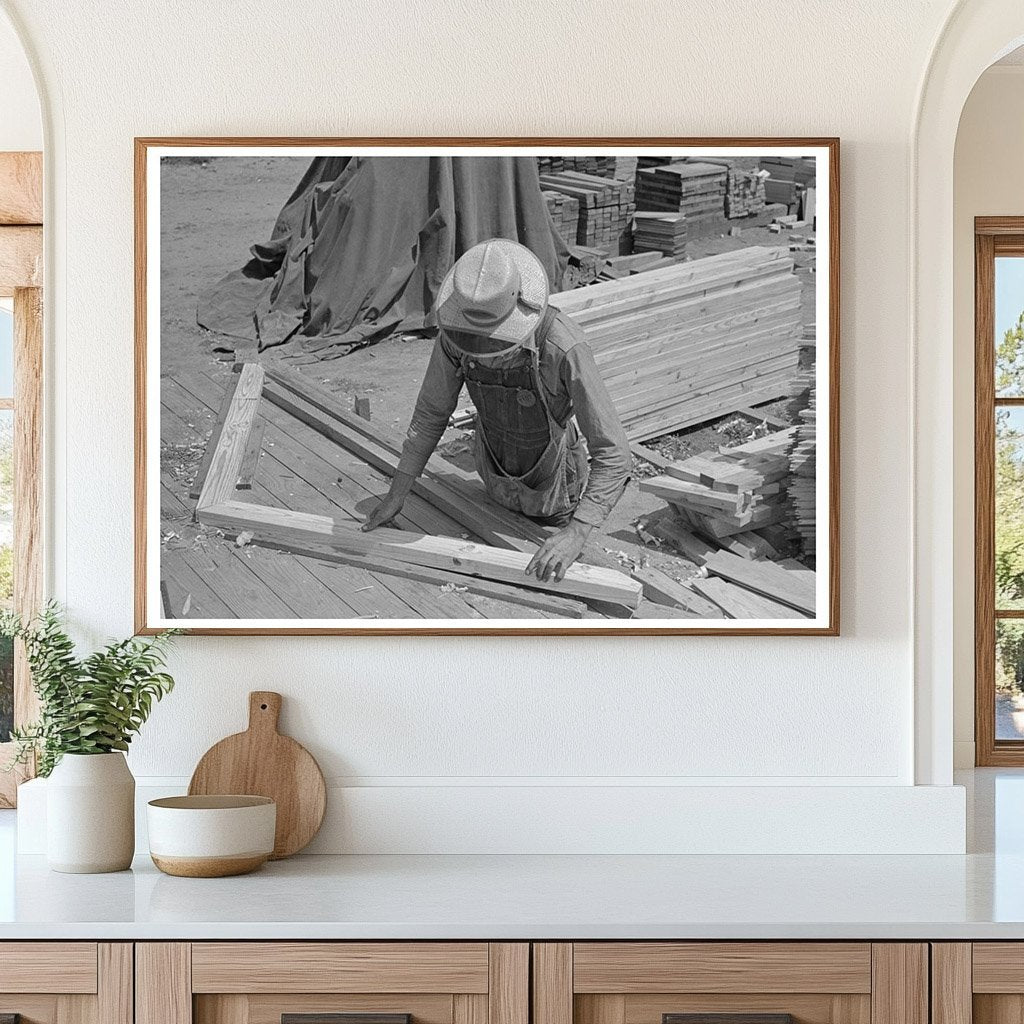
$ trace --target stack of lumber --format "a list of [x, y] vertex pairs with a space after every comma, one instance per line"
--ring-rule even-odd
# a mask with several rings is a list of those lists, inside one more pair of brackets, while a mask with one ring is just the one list
[[761, 158], [760, 163], [761, 168], [768, 171], [771, 177], [778, 181], [787, 181], [794, 182], [803, 187], [814, 187], [816, 179], [816, 159], [812, 157], [791, 157], [770, 156]]
[[791, 475], [788, 482], [788, 495], [795, 527], [800, 537], [803, 555], [813, 561], [816, 551], [816, 394], [814, 369], [802, 373], [800, 383], [804, 385], [796, 400], [801, 406], [793, 410], [799, 421], [793, 441], [788, 450], [789, 467]]
[[[640, 490], [663, 498], [674, 510], [684, 525], [706, 537], [717, 540], [740, 535], [785, 521], [790, 516], [784, 485], [790, 474], [790, 450], [794, 444], [797, 428], [790, 428], [734, 448], [724, 448], [665, 465], [664, 475], [640, 481]], [[752, 546], [766, 556], [770, 551], [758, 539], [751, 539]]]
[[768, 176], [764, 171], [730, 168], [727, 177], [727, 189], [725, 199], [725, 214], [727, 218], [734, 219], [753, 216], [761, 212], [766, 204], [766, 194], [765, 181]]
[[648, 271], [627, 278], [554, 294], [550, 302], [581, 326], [630, 440], [636, 441], [659, 436], [783, 395], [797, 368], [801, 326], [800, 287], [789, 252], [778, 248], [751, 247]]
[[632, 218], [636, 209], [633, 183], [572, 171], [540, 175], [541, 189], [559, 193], [579, 201], [579, 215], [575, 240], [578, 245], [604, 248], [615, 255], [629, 252], [629, 234]]
[[644, 524], [643, 531], [664, 546], [671, 548], [699, 567], [696, 574], [681, 580], [649, 579], [645, 574], [635, 571], [631, 575], [643, 585], [645, 596], [654, 601], [672, 601], [702, 618], [757, 619], [811, 619], [815, 613], [815, 571], [791, 558], [771, 559], [734, 543], [733, 550], [726, 550], [688, 531], [674, 518], [659, 517], [657, 513]]
[[671, 156], [654, 156], [647, 155], [638, 157], [637, 162], [637, 170], [666, 165], [678, 160], [678, 159]]
[[548, 191], [542, 191], [543, 195], [556, 230], [567, 246], [575, 245], [576, 241], [577, 229], [579, 218], [579, 200], [558, 192]]
[[728, 173], [728, 168], [719, 164], [681, 161], [664, 165], [638, 169], [636, 191], [637, 208], [642, 211], [662, 211], [685, 214], [689, 218], [723, 214]]
[[606, 262], [608, 255], [607, 250], [578, 245], [569, 244], [569, 256], [563, 278], [562, 286], [564, 290], [571, 290], [596, 282]]
[[761, 158], [761, 168], [768, 172], [769, 176], [765, 181], [765, 192], [768, 203], [782, 203], [788, 207], [801, 204], [803, 195], [808, 187], [814, 187], [816, 178], [816, 160], [810, 157], [800, 157], [796, 158], [774, 156]]
[[683, 213], [639, 212], [634, 217], [632, 245], [634, 252], [657, 252], [676, 258], [681, 258], [685, 255], [687, 238], [686, 217]]
[[608, 178], [614, 177], [616, 170], [616, 157], [608, 155], [582, 156], [549, 155], [537, 158], [540, 174], [557, 173], [564, 171], [574, 171], [590, 175]]

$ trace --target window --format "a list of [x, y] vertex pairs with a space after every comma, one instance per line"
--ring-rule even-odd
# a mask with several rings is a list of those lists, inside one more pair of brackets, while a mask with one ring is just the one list
[[1024, 765], [1024, 218], [978, 218], [976, 222], [976, 413], [975, 436], [976, 482], [976, 762], [980, 765]]
[[[40, 153], [0, 153], [0, 606], [13, 608], [26, 618], [38, 612], [42, 597], [42, 475], [41, 471], [43, 234], [42, 227], [42, 157]], [[22, 648], [0, 640], [0, 766], [7, 766], [15, 752], [9, 741], [11, 728], [36, 718], [37, 708]], [[31, 772], [0, 772], [0, 807], [14, 805], [18, 780]]]

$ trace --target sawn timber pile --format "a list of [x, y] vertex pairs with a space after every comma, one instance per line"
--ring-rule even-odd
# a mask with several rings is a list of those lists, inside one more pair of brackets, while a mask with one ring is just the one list
[[575, 321], [583, 330], [629, 438], [636, 442], [669, 433], [784, 394], [797, 369], [801, 328], [800, 287], [789, 252], [779, 248], [751, 247], [663, 268], [551, 296], [551, 303]]

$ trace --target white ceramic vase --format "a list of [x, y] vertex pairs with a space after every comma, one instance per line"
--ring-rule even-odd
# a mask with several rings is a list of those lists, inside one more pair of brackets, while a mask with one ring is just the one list
[[52, 870], [70, 873], [99, 873], [129, 869], [134, 854], [135, 828], [134, 817], [135, 781], [121, 752], [87, 755], [65, 754], [47, 780], [47, 862]]

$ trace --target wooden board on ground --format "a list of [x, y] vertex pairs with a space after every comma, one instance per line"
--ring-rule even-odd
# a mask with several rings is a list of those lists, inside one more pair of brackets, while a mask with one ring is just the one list
[[330, 517], [229, 501], [199, 507], [198, 518], [206, 525], [226, 530], [251, 532], [254, 537], [299, 544], [307, 543], [359, 554], [371, 554], [464, 574], [475, 575], [541, 590], [635, 607], [641, 596], [641, 585], [618, 571], [578, 563], [570, 567], [563, 581], [541, 580], [524, 572], [531, 556], [527, 553], [492, 547], [452, 538], [416, 534], [384, 528], [367, 533]]
[[722, 608], [726, 616], [732, 619], [804, 619], [808, 617], [789, 606], [771, 600], [719, 577], [696, 578], [692, 584], [695, 589]]
[[631, 575], [642, 584], [645, 598], [655, 604], [682, 608], [699, 618], [721, 618], [722, 608], [696, 593], [688, 586], [673, 579], [665, 573], [655, 567], [643, 567], [632, 570]]
[[708, 556], [705, 565], [710, 574], [721, 577], [774, 601], [791, 607], [813, 617], [815, 613], [816, 597], [813, 578], [808, 577], [809, 570], [801, 565], [799, 571], [769, 562], [754, 562], [724, 551], [719, 551]]

